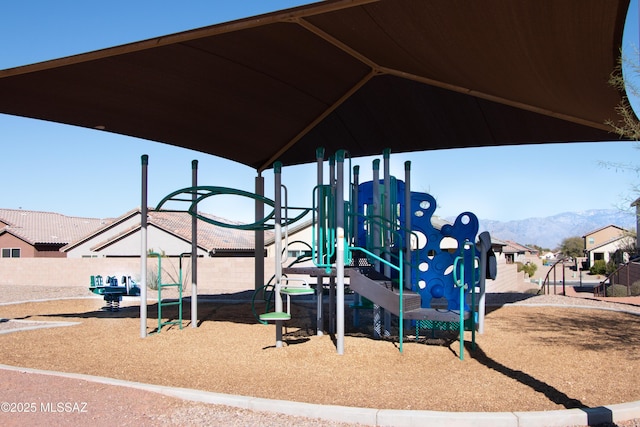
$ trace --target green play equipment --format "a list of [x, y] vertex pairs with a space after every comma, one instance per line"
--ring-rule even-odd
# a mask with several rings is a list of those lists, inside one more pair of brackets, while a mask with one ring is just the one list
[[[163, 283], [162, 278], [162, 258], [161, 254], [155, 252], [151, 252], [147, 255], [150, 257], [157, 257], [158, 261], [157, 274], [158, 308], [158, 327], [156, 332], [160, 333], [163, 326], [172, 325], [178, 325], [181, 330], [183, 327], [183, 300], [182, 296], [183, 288], [183, 284], [182, 261], [183, 257], [190, 256], [190, 253], [182, 253], [179, 257], [179, 270], [178, 281], [174, 283]], [[173, 306], [178, 306], [178, 319], [163, 321], [162, 318], [162, 309]], [[175, 300], [164, 301], [162, 295], [162, 291], [169, 288], [176, 288], [178, 292], [178, 298]]]

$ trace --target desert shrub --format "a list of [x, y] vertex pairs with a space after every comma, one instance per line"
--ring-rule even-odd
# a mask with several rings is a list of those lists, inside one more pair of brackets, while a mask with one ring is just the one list
[[591, 274], [595, 275], [599, 275], [607, 273], [606, 272], [606, 264], [604, 260], [596, 260], [590, 268], [589, 270]]
[[605, 273], [606, 275], [610, 275], [612, 273], [617, 270], [618, 266], [619, 265], [612, 260], [611, 260], [606, 264]]
[[523, 268], [526, 274], [527, 273], [529, 277], [533, 277], [537, 269], [537, 265], [533, 263], [527, 263]]
[[517, 268], [517, 272], [524, 271], [529, 277], [533, 277], [537, 269], [537, 265], [536, 264], [527, 262], [528, 263], [524, 264], [520, 262], [516, 262]]
[[615, 284], [617, 285], [612, 285], [607, 288], [606, 291], [606, 296], [609, 297], [626, 297], [627, 295], [627, 288], [625, 285], [621, 285]]
[[633, 282], [630, 288], [630, 292], [632, 296], [640, 296], [640, 280], [638, 281]]

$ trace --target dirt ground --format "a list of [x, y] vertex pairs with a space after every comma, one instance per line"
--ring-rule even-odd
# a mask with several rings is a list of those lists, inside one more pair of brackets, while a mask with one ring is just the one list
[[[311, 304], [293, 304], [292, 321], [286, 323], [283, 348], [275, 348], [275, 326], [258, 324], [248, 303], [206, 301], [201, 297], [199, 307], [199, 328], [190, 327], [189, 302], [184, 307], [184, 328], [164, 327], [158, 335], [156, 304], [149, 302], [148, 338], [140, 338], [139, 307], [135, 302], [117, 312], [105, 311], [102, 299], [67, 299], [0, 306], [0, 331], [25, 322], [78, 322], [71, 326], [30, 330], [0, 334], [0, 364], [94, 375], [147, 383], [242, 395], [313, 403], [375, 408], [475, 412], [529, 411], [592, 407], [640, 400], [640, 372], [637, 368], [640, 360], [640, 318], [635, 314], [564, 306], [510, 305], [489, 307], [486, 319], [486, 333], [476, 336], [476, 346], [472, 349], [470, 332], [466, 332], [464, 360], [458, 359], [459, 345], [456, 333], [423, 334], [418, 341], [407, 336], [400, 354], [397, 336], [387, 340], [372, 339], [366, 311], [360, 328], [353, 327], [348, 310], [344, 355], [337, 355], [332, 334], [316, 335], [315, 305]], [[562, 304], [570, 297], [552, 296]]]

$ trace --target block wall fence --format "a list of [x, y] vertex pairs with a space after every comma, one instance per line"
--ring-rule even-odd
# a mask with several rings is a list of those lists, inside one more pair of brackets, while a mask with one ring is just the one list
[[[105, 280], [107, 276], [117, 276], [128, 275], [139, 282], [141, 268], [140, 260], [136, 258], [6, 258], [0, 258], [0, 285], [35, 285], [65, 287], [90, 286], [90, 276], [102, 275]], [[254, 289], [254, 258], [199, 258], [198, 263], [198, 288], [209, 292], [222, 293], [231, 293]], [[178, 278], [179, 263], [177, 258], [162, 258], [163, 279], [165, 283], [176, 283]], [[183, 262], [183, 283], [187, 283], [185, 289], [191, 288], [191, 267], [190, 260], [186, 258]], [[157, 258], [148, 258], [147, 273], [149, 277], [157, 276]], [[265, 262], [265, 284], [274, 273], [274, 261], [267, 258]]]
[[[35, 285], [65, 287], [90, 287], [90, 276], [102, 275], [105, 281], [107, 276], [117, 276], [128, 275], [139, 281], [141, 267], [138, 258], [0, 258], [0, 285]], [[199, 258], [198, 263], [198, 292], [217, 293], [234, 293], [254, 289], [254, 259], [250, 258]], [[525, 279], [522, 272], [518, 273], [516, 265], [498, 262], [498, 276], [495, 281], [487, 280], [487, 292], [523, 291], [535, 286]], [[174, 283], [178, 281], [179, 263], [177, 258], [162, 258], [163, 279], [164, 283]], [[189, 258], [183, 261], [183, 281], [186, 293], [191, 291], [191, 266]], [[275, 268], [273, 258], [265, 258], [265, 283], [273, 276]], [[157, 258], [148, 258], [147, 273], [149, 278], [157, 276]]]

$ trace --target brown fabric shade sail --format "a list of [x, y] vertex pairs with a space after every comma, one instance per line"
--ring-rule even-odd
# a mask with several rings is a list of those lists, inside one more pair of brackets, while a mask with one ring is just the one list
[[479, 146], [578, 141], [605, 141], [617, 139], [604, 122], [616, 118], [615, 108], [622, 96], [607, 83], [619, 57], [628, 0], [333, 0], [33, 65], [0, 71], [0, 112], [109, 131], [175, 145], [227, 158], [263, 171], [279, 159], [284, 165], [314, 162], [316, 147], [323, 146], [329, 154], [343, 147], [354, 157], [379, 153], [387, 146], [396, 152]]

